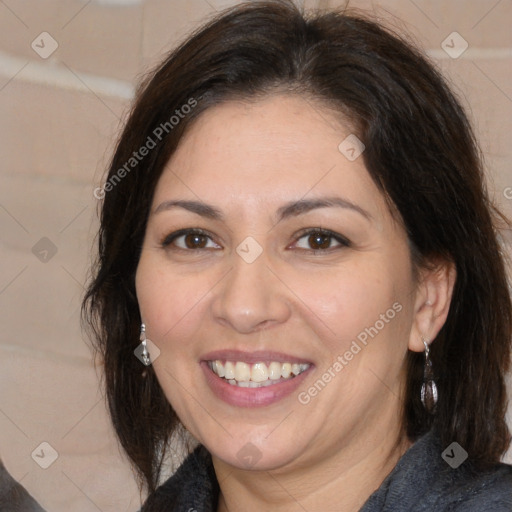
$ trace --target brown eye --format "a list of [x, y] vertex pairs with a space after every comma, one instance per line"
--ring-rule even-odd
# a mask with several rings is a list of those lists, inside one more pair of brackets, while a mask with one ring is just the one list
[[211, 236], [199, 230], [185, 229], [169, 234], [162, 242], [162, 246], [169, 249], [196, 250], [206, 249], [204, 250], [217, 249], [221, 249], [221, 247], [213, 241]]
[[205, 235], [197, 234], [189, 234], [184, 236], [184, 242], [185, 246], [189, 249], [198, 249], [206, 247], [208, 239]]
[[300, 250], [317, 251], [327, 251], [336, 249], [340, 249], [344, 247], [350, 247], [350, 243], [348, 239], [334, 232], [321, 229], [310, 229], [302, 234], [297, 240], [294, 246]]
[[326, 249], [330, 247], [332, 236], [320, 233], [309, 234], [308, 243], [311, 249], [316, 250], [322, 249]]

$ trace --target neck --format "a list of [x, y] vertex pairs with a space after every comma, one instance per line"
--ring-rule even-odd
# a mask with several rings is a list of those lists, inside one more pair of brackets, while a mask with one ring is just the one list
[[298, 510], [342, 510], [346, 512], [358, 512], [367, 499], [379, 486], [411, 444], [404, 435], [397, 439], [383, 434], [372, 439], [371, 443], [366, 442], [328, 457], [324, 457], [305, 467], [297, 468], [289, 467], [268, 471], [248, 471], [235, 468], [214, 457], [213, 461], [220, 488], [218, 512], [233, 512], [239, 510], [259, 512], [263, 510], [272, 510], [276, 512], [288, 512]]

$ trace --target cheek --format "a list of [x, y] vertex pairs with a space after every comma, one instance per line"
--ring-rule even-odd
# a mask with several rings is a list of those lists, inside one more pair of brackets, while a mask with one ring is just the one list
[[161, 387], [170, 403], [182, 421], [189, 422], [192, 415], [189, 410], [191, 405], [187, 400], [187, 393], [183, 393], [183, 389], [193, 389], [193, 384], [199, 377], [190, 363], [199, 356], [196, 346], [193, 342], [205, 316], [205, 300], [211, 287], [207, 279], [192, 275], [184, 276], [175, 271], [171, 271], [165, 261], [146, 250], [141, 257], [136, 276], [136, 291], [142, 318], [146, 325], [147, 337], [160, 349], [160, 355], [154, 362], [153, 367]]
[[137, 270], [136, 281], [137, 297], [142, 318], [146, 324], [147, 334], [163, 351], [171, 344], [176, 344], [178, 349], [180, 345], [179, 340], [191, 335], [193, 330], [199, 329], [202, 320], [205, 314], [205, 308], [209, 291], [213, 288], [215, 281], [200, 273], [184, 275], [178, 271], [171, 269], [157, 257], [143, 253]]
[[[345, 414], [348, 409], [361, 412], [362, 404], [383, 403], [391, 388], [393, 396], [397, 395], [401, 379], [403, 362], [407, 350], [408, 334], [411, 323], [411, 308], [408, 281], [403, 275], [395, 274], [376, 265], [371, 265], [356, 271], [356, 267], [337, 275], [337, 281], [329, 278], [298, 293], [308, 294], [304, 302], [317, 315], [309, 314], [310, 324], [314, 323], [317, 336], [321, 339], [320, 351], [325, 350], [316, 378], [320, 379], [335, 374], [334, 383], [324, 395], [325, 403]], [[343, 391], [343, 400], [339, 399]]]
[[383, 265], [381, 261], [369, 261], [365, 263], [348, 265], [331, 273], [305, 280], [297, 277], [294, 290], [303, 303], [303, 311], [317, 327], [317, 332], [330, 346], [331, 351], [338, 351], [348, 345], [359, 335], [364, 339], [365, 330], [377, 324], [378, 331], [392, 332], [401, 324], [400, 317], [396, 310], [404, 307], [403, 303], [408, 294], [408, 283], [404, 272], [397, 272], [388, 265]]

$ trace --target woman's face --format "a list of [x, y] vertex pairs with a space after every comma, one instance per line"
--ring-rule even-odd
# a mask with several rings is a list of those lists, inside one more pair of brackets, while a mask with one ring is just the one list
[[156, 188], [136, 278], [137, 297], [148, 337], [161, 351], [153, 366], [164, 392], [186, 428], [219, 459], [238, 468], [267, 469], [306, 465], [348, 450], [363, 450], [369, 439], [376, 440], [398, 434], [401, 418], [403, 367], [414, 318], [415, 287], [405, 229], [395, 222], [382, 195], [371, 179], [352, 139], [341, 144], [350, 134], [350, 127], [340, 125], [326, 107], [294, 95], [275, 95], [253, 103], [229, 102], [207, 110], [190, 129], [163, 173]]

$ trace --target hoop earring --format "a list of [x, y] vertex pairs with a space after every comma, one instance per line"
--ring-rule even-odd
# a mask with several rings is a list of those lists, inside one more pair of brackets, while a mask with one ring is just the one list
[[423, 383], [421, 389], [421, 401], [426, 410], [429, 414], [433, 414], [435, 411], [438, 398], [438, 392], [434, 377], [432, 366], [432, 362], [430, 358], [430, 351], [429, 344], [422, 338], [425, 348], [425, 355], [424, 372]]
[[151, 364], [150, 355], [147, 349], [147, 341], [145, 331], [145, 324], [143, 323], [141, 324], [140, 335], [140, 340], [142, 343], [143, 349], [141, 355], [142, 361], [145, 366], [149, 366]]

